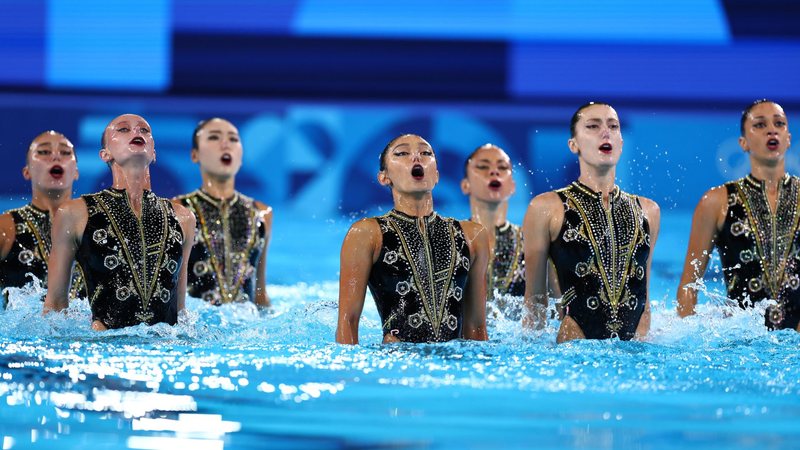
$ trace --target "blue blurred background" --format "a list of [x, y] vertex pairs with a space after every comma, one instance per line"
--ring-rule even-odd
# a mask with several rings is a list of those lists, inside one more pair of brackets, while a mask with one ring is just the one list
[[[144, 115], [152, 124], [159, 158], [153, 169], [155, 192], [169, 197], [198, 187], [199, 172], [189, 159], [191, 133], [197, 121], [212, 116], [224, 116], [239, 126], [245, 149], [245, 165], [237, 180], [240, 190], [276, 207], [276, 227], [289, 227], [300, 218], [340, 221], [390, 207], [390, 195], [375, 182], [378, 153], [392, 136], [412, 131], [429, 139], [437, 152], [442, 180], [434, 193], [437, 209], [466, 218], [468, 206], [458, 187], [465, 156], [481, 143], [492, 142], [504, 147], [516, 164], [517, 191], [510, 210], [511, 221], [519, 222], [532, 195], [564, 185], [576, 177], [577, 165], [566, 146], [569, 117], [577, 106], [591, 100], [611, 102], [621, 115], [625, 144], [618, 180], [624, 189], [656, 199], [667, 217], [687, 215], [707, 188], [746, 173], [747, 162], [737, 144], [739, 112], [754, 99], [767, 97], [782, 103], [791, 119], [800, 103], [800, 4], [790, 0], [630, 0], [591, 1], [453, 0], [428, 1], [308, 0], [144, 0], [133, 3], [101, 0], [0, 0], [0, 149], [5, 163], [0, 168], [2, 207], [24, 203], [31, 194], [20, 173], [27, 145], [38, 132], [51, 128], [64, 132], [76, 144], [81, 174], [75, 193], [86, 193], [109, 185], [109, 172], [97, 156], [101, 131], [111, 118], [126, 111]], [[797, 154], [790, 152], [788, 170], [800, 174]]]

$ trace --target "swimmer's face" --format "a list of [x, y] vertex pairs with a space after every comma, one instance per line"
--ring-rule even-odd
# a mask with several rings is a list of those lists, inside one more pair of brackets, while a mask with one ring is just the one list
[[462, 192], [478, 200], [493, 203], [500, 203], [508, 200], [515, 191], [515, 185], [512, 174], [512, 166], [509, 156], [501, 149], [492, 145], [486, 145], [474, 153], [467, 164], [466, 176], [461, 183]]
[[192, 161], [198, 163], [202, 172], [210, 176], [227, 179], [236, 175], [241, 167], [243, 150], [238, 129], [225, 119], [211, 119], [196, 134], [197, 148], [193, 149], [191, 155]]
[[105, 131], [105, 149], [101, 149], [100, 155], [104, 162], [115, 162], [121, 165], [127, 164], [130, 160], [148, 165], [155, 160], [154, 141], [149, 123], [140, 116], [132, 114], [124, 114], [111, 121]]
[[739, 143], [743, 150], [750, 153], [750, 158], [767, 164], [774, 164], [783, 161], [786, 152], [791, 144], [791, 134], [788, 128], [788, 120], [783, 110], [779, 105], [769, 102], [765, 102], [754, 106], [746, 118], [744, 125], [744, 136], [739, 138]]
[[592, 166], [605, 167], [614, 167], [618, 162], [622, 151], [623, 143], [619, 119], [615, 110], [607, 105], [591, 105], [580, 112], [578, 121], [575, 128], [575, 136], [569, 139], [568, 144], [570, 151], [578, 155], [579, 159]]
[[438, 181], [439, 177], [435, 155], [429, 143], [419, 136], [409, 135], [398, 138], [385, 157], [385, 169], [378, 173], [378, 180], [382, 185], [389, 186], [396, 191], [409, 193], [431, 191]]
[[60, 133], [49, 131], [38, 136], [32, 143], [29, 149], [26, 165], [23, 169], [23, 176], [26, 180], [30, 180], [34, 189], [56, 191], [72, 189], [73, 182], [78, 178], [78, 172], [76, 158], [73, 145], [67, 138]]

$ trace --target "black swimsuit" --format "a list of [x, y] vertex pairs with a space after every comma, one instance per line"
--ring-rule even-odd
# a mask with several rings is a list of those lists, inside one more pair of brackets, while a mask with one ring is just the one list
[[800, 235], [798, 231], [800, 220], [800, 178], [786, 174], [778, 187], [777, 211], [773, 214], [767, 198], [764, 184], [751, 175], [725, 184], [728, 197], [728, 210], [722, 230], [718, 233], [716, 244], [722, 264], [729, 297], [738, 301], [742, 309], [751, 306], [756, 302], [766, 299], [775, 299], [778, 304], [767, 308], [764, 324], [771, 329], [796, 328], [800, 319]]
[[[39, 279], [43, 285], [47, 286], [47, 267], [51, 245], [51, 224], [48, 212], [40, 209], [31, 204], [7, 211], [12, 216], [15, 226], [15, 240], [9, 253], [4, 260], [0, 261], [0, 291], [7, 287], [22, 287], [31, 282], [30, 274]], [[80, 268], [75, 268], [78, 270], [73, 270], [70, 298], [86, 297], [86, 290]]]
[[521, 228], [506, 221], [504, 225], [495, 227], [495, 248], [488, 265], [487, 276], [487, 294], [496, 307], [503, 313], [504, 317], [510, 320], [519, 320], [522, 314], [522, 303], [508, 298], [507, 296], [523, 297], [525, 293], [525, 275], [524, 246]]
[[99, 320], [109, 328], [119, 328], [145, 323], [150, 325], [161, 322], [172, 324], [177, 323], [177, 293], [179, 270], [182, 259], [182, 246], [184, 238], [180, 224], [169, 200], [158, 197], [150, 191], [143, 191], [141, 219], [134, 214], [125, 190], [107, 189], [98, 193], [82, 196], [87, 206], [88, 217], [86, 227], [76, 257], [85, 274], [93, 320]]
[[391, 334], [402, 341], [415, 342], [442, 342], [462, 337], [463, 305], [462, 301], [470, 267], [470, 253], [460, 223], [452, 218], [444, 218], [435, 213], [426, 217], [413, 217], [394, 210], [375, 219], [380, 226], [383, 242], [378, 261], [372, 266], [368, 284], [382, 321], [384, 334]]
[[187, 291], [191, 296], [203, 299], [215, 305], [232, 302], [255, 301], [258, 262], [263, 250], [265, 239], [265, 227], [254, 200], [237, 192], [228, 200], [217, 199], [202, 191], [198, 190], [178, 198], [194, 213], [197, 219], [197, 227], [194, 245], [189, 258]]
[[603, 196], [577, 181], [566, 187], [556, 191], [563, 202], [565, 210], [563, 225], [558, 237], [550, 246], [550, 255], [556, 268], [559, 284], [563, 291], [562, 302], [566, 315], [573, 318], [588, 339], [601, 339], [617, 337], [626, 341], [633, 338], [646, 304], [647, 296], [647, 263], [650, 250], [649, 225], [637, 197], [623, 192], [616, 188], [609, 196], [609, 208], [604, 207]]

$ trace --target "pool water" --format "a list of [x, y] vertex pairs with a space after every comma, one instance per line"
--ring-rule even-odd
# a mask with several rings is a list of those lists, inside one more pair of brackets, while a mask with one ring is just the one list
[[711, 269], [698, 315], [681, 321], [675, 314], [673, 299], [683, 257], [689, 216], [665, 214], [652, 272], [651, 295], [653, 318], [649, 342], [579, 341], [555, 346], [556, 322], [544, 331], [530, 333], [492, 309], [489, 342], [456, 342], [432, 345], [381, 345], [381, 326], [369, 297], [360, 329], [361, 346], [341, 346], [332, 342], [336, 325], [338, 248], [349, 221], [277, 220], [270, 256], [270, 292], [275, 308], [267, 313], [249, 305], [208, 306], [198, 299], [187, 299], [188, 312], [175, 327], [162, 325], [96, 333], [89, 329], [89, 309], [85, 302], [73, 302], [66, 315], [41, 316], [41, 286], [13, 292], [9, 309], [0, 315], [0, 436], [4, 448], [238, 449], [243, 448], [512, 448], [516, 447], [617, 449], [702, 448], [790, 448], [800, 446], [800, 333], [789, 331], [767, 332], [763, 324], [763, 308], [746, 311], [724, 306], [718, 273]]

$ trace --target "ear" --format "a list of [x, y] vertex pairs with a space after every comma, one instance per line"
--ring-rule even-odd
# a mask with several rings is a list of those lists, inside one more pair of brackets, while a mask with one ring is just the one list
[[28, 165], [25, 165], [22, 169], [22, 174], [24, 179], [28, 181], [32, 180], [31, 179], [31, 178]]
[[574, 138], [569, 138], [567, 144], [568, 142], [568, 147], [570, 151], [574, 154], [578, 155], [580, 154], [580, 150]]
[[111, 155], [109, 151], [104, 148], [99, 151], [99, 155], [102, 161], [107, 164], [108, 163], [112, 161], [113, 161], [113, 157]]
[[744, 152], [749, 152], [750, 150], [749, 145], [745, 137], [741, 136], [738, 139], [738, 143]]
[[191, 160], [193, 163], [197, 163], [199, 162], [198, 149], [192, 147], [190, 155]]
[[791, 147], [791, 133], [787, 133], [787, 149]]
[[510, 179], [511, 188], [510, 192], [509, 197], [515, 193], [516, 189], [516, 184], [514, 179], [513, 176]]
[[461, 190], [464, 195], [469, 195], [470, 193], [470, 184], [466, 177], [461, 180], [460, 186]]
[[74, 181], [78, 180], [80, 175], [79, 171], [76, 166], [75, 176], [73, 180]]
[[386, 174], [385, 171], [379, 171], [377, 175], [377, 179], [379, 184], [383, 186], [387, 186], [389, 187], [393, 186], [391, 181]]

